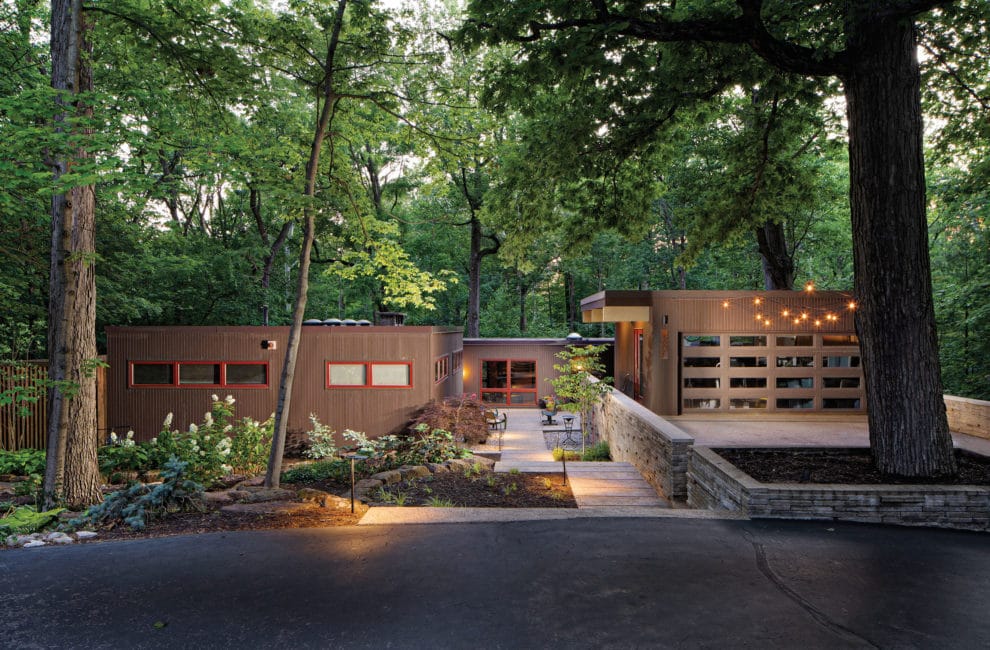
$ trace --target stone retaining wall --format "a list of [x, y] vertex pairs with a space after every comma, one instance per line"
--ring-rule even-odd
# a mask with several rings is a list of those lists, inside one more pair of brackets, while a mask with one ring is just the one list
[[950, 430], [983, 438], [990, 439], [990, 402], [946, 395], [944, 397]]
[[604, 398], [593, 414], [593, 424], [600, 438], [608, 442], [612, 459], [631, 463], [661, 495], [671, 499], [680, 500], [687, 498], [687, 483], [688, 461], [693, 438], [672, 424], [620, 392], [612, 389]]
[[693, 447], [687, 486], [688, 506], [740, 512], [752, 518], [768, 518], [847, 521], [927, 526], [983, 531], [990, 531], [990, 487], [976, 486], [822, 485], [794, 484], [766, 484], [755, 480], [706, 447]]

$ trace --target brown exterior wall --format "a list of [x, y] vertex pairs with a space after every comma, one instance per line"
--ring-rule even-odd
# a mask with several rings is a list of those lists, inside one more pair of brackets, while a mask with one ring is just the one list
[[[117, 431], [133, 430], [144, 441], [159, 432], [164, 415], [173, 412], [173, 428], [187, 428], [190, 423], [201, 421], [213, 394], [223, 397], [228, 394], [236, 398], [237, 417], [267, 418], [275, 411], [289, 328], [285, 327], [155, 327], [121, 328], [107, 328], [108, 339], [110, 426]], [[314, 412], [322, 422], [339, 433], [348, 428], [378, 436], [401, 429], [413, 412], [441, 392], [459, 393], [457, 377], [450, 377], [436, 386], [433, 375], [433, 359], [460, 348], [461, 330], [425, 327], [330, 327], [308, 326], [303, 328], [288, 424], [289, 431], [307, 431], [310, 427], [308, 416]], [[128, 386], [128, 366], [131, 361], [264, 361], [268, 363], [269, 385], [263, 388], [144, 388]], [[326, 361], [412, 362], [412, 386], [408, 388], [326, 388]], [[276, 341], [276, 350], [263, 349], [262, 341]]]
[[[464, 352], [463, 391], [469, 395], [473, 394], [480, 396], [481, 387], [479, 381], [482, 360], [514, 359], [519, 360], [535, 360], [537, 376], [537, 400], [545, 396], [554, 394], [554, 389], [550, 381], [560, 375], [552, 366], [562, 362], [555, 355], [573, 343], [564, 339], [464, 339]], [[612, 352], [608, 349], [602, 356], [601, 360], [607, 367], [607, 374], [612, 377]], [[585, 339], [574, 343], [579, 344], [612, 344], [612, 339]]]
[[[646, 322], [617, 322], [615, 355], [616, 387], [631, 396], [634, 372], [634, 330], [641, 327], [644, 332], [643, 364], [646, 383], [640, 403], [661, 416], [686, 413], [684, 398], [719, 400], [719, 411], [731, 411], [735, 414], [772, 412], [777, 410], [777, 399], [813, 399], [813, 409], [786, 409], [793, 413], [823, 410], [823, 399], [859, 399], [859, 409], [836, 409], [832, 412], [865, 412], [865, 391], [861, 367], [836, 369], [822, 368], [822, 356], [859, 356], [858, 345], [824, 346], [822, 335], [851, 335], [855, 333], [853, 311], [848, 308], [849, 295], [839, 292], [662, 291], [658, 292], [605, 292], [585, 299], [583, 308], [637, 304], [648, 305], [650, 320]], [[682, 365], [685, 355], [719, 356], [716, 367], [687, 369]], [[809, 356], [815, 359], [811, 368], [776, 367], [777, 356]], [[684, 347], [684, 337], [691, 335], [712, 335], [721, 337], [718, 347]], [[730, 368], [730, 358], [741, 356], [766, 357], [767, 366], [762, 368]], [[812, 335], [813, 344], [801, 347], [777, 347], [777, 336]], [[766, 389], [731, 388], [731, 378], [767, 377]], [[759, 347], [730, 346], [729, 336], [765, 336], [767, 345]], [[767, 408], [729, 408], [733, 398], [767, 398]], [[823, 388], [822, 378], [826, 377], [858, 380], [857, 388]], [[795, 380], [807, 377], [814, 379], [812, 388], [786, 388], [776, 386], [776, 380]], [[719, 387], [705, 388], [685, 385], [685, 379], [718, 379]], [[757, 319], [758, 315], [770, 320], [770, 325]]]

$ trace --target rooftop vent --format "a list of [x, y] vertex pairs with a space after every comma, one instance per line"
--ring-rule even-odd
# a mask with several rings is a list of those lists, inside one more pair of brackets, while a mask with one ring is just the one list
[[569, 341], [579, 341], [583, 338], [581, 334], [574, 332], [572, 332], [566, 336], [566, 340]]
[[343, 323], [339, 318], [328, 318], [323, 321], [324, 326], [339, 326]]
[[360, 326], [370, 326], [371, 322], [367, 320], [363, 319], [357, 321], [357, 325]]
[[375, 321], [378, 326], [400, 326], [404, 325], [405, 313], [397, 312], [375, 312]]
[[308, 319], [303, 322], [303, 326], [320, 326], [324, 324], [322, 320], [316, 319]]
[[343, 319], [341, 322], [342, 325], [347, 326], [353, 326], [357, 325], [357, 321], [347, 318], [349, 319]]

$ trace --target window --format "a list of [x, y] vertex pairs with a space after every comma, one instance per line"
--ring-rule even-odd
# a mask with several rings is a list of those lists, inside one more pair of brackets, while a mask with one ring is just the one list
[[857, 377], [823, 377], [823, 388], [860, 388], [860, 379]]
[[434, 379], [435, 383], [439, 383], [448, 377], [450, 373], [450, 359], [446, 354], [436, 360], [434, 364]]
[[686, 409], [708, 409], [712, 410], [720, 408], [720, 399], [716, 398], [685, 398], [683, 401], [683, 407]]
[[720, 378], [707, 378], [695, 377], [693, 378], [684, 378], [684, 388], [720, 388]]
[[785, 389], [809, 389], [814, 387], [814, 382], [812, 377], [776, 377], [776, 388]]
[[143, 362], [130, 362], [129, 375], [129, 387], [211, 388], [267, 388], [269, 384], [269, 371], [267, 362], [250, 361], [165, 361]]
[[451, 353], [451, 361], [452, 365], [451, 372], [456, 371], [461, 369], [463, 365], [463, 350], [459, 350]]
[[767, 336], [730, 336], [730, 347], [738, 347], [742, 346], [749, 347], [765, 347], [767, 344]]
[[720, 346], [720, 336], [702, 335], [686, 335], [683, 337], [684, 347], [716, 347]]
[[130, 384], [132, 386], [140, 385], [145, 386], [172, 386], [174, 383], [174, 364], [169, 362], [161, 362], [157, 363], [131, 363]]
[[822, 359], [823, 367], [830, 368], [842, 367], [841, 368], [859, 367], [860, 363], [860, 356], [823, 356]]
[[796, 356], [792, 357], [777, 357], [776, 365], [778, 368], [783, 367], [814, 367], [814, 357], [810, 356]]
[[734, 377], [730, 379], [730, 388], [767, 388], [767, 377]]
[[767, 398], [731, 398], [729, 405], [729, 409], [767, 409]]
[[686, 357], [683, 362], [684, 367], [719, 367], [720, 363], [720, 357]]
[[814, 406], [814, 402], [813, 398], [778, 398], [776, 401], [776, 407], [779, 409], [812, 409]]
[[823, 409], [859, 409], [861, 402], [859, 398], [823, 398], [822, 403]]
[[331, 389], [352, 388], [412, 388], [411, 362], [327, 362], [327, 382], [326, 387]]
[[854, 335], [823, 335], [822, 337], [824, 346], [859, 346], [859, 341], [858, 336]]
[[519, 405], [536, 405], [537, 371], [535, 360], [481, 360], [481, 398], [483, 402], [494, 404]]
[[791, 335], [787, 336], [776, 336], [776, 345], [779, 347], [808, 347], [813, 346], [813, 335]]
[[767, 357], [763, 356], [757, 357], [730, 357], [730, 367], [767, 367]]

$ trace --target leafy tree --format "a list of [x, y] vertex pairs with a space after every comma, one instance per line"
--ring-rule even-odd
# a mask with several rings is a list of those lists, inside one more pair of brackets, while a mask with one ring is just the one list
[[[955, 473], [955, 462], [942, 399], [927, 241], [919, 68], [915, 47], [918, 20], [928, 25], [966, 26], [975, 7], [987, 8], [985, 3], [914, 1], [883, 3], [860, 0], [827, 4], [764, 2], [760, 0], [695, 4], [529, 2], [505, 4], [491, 0], [475, 0], [467, 7], [471, 18], [460, 34], [467, 43], [517, 42], [521, 55], [500, 70], [489, 96], [495, 104], [518, 105], [536, 84], [579, 104], [586, 114], [568, 128], [569, 140], [625, 157], [656, 142], [654, 135], [682, 109], [718, 96], [747, 75], [759, 59], [787, 74], [842, 80], [849, 134], [851, 207], [858, 329], [862, 343], [872, 450], [876, 464], [883, 473], [904, 476], [937, 476]], [[891, 330], [889, 319], [896, 315], [898, 327]]]
[[551, 380], [560, 409], [580, 414], [582, 430], [582, 454], [585, 449], [585, 444], [589, 431], [592, 410], [610, 389], [611, 378], [603, 377], [605, 368], [599, 359], [600, 355], [609, 348], [605, 345], [591, 345], [579, 346], [571, 345], [555, 355], [563, 362], [554, 365], [554, 369], [559, 373], [558, 377]]

